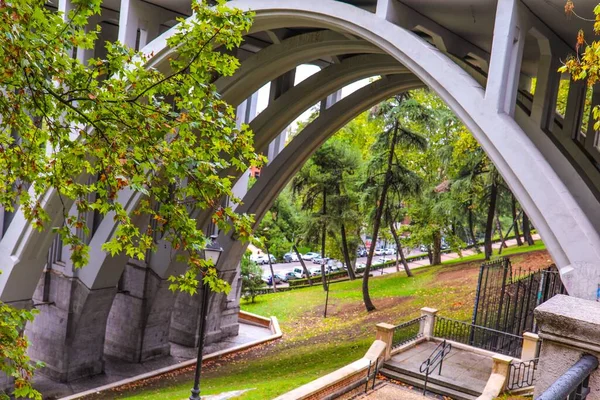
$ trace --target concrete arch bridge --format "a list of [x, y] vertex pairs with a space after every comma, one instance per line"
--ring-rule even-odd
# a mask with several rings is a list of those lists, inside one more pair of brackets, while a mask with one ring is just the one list
[[[455, 0], [235, 0], [230, 6], [256, 11], [255, 23], [238, 52], [242, 65], [234, 76], [215, 81], [223, 97], [237, 108], [240, 122], [249, 122], [254, 131], [256, 147], [269, 155], [270, 164], [264, 168], [256, 184], [245, 194], [247, 174], [241, 176], [236, 187], [244, 202], [237, 210], [256, 214], [259, 220], [295, 172], [327, 138], [364, 110], [401, 91], [427, 86], [437, 93], [466, 125], [487, 152], [544, 239], [571, 295], [596, 300], [600, 284], [600, 183], [598, 137], [591, 124], [582, 127], [586, 84], [571, 81], [565, 115], [556, 112], [560, 60], [573, 53], [572, 43], [579, 28], [592, 29], [589, 23], [565, 18], [562, 0], [482, 0], [474, 3]], [[102, 372], [104, 354], [136, 362], [169, 353], [169, 340], [191, 346], [196, 345], [199, 299], [168, 292], [165, 279], [185, 267], [171, 261], [172, 250], [159, 241], [159, 250], [143, 263], [102, 253], [100, 246], [116, 231], [110, 218], [95, 222], [89, 242], [92, 248], [89, 266], [77, 271], [70, 264], [67, 249], [49, 233], [30, 229], [19, 210], [2, 215], [0, 300], [20, 306], [38, 303], [40, 314], [28, 330], [32, 357], [47, 363], [46, 374], [63, 382]], [[102, 14], [90, 22], [103, 26], [101, 42], [114, 39], [153, 55], [151, 66], [164, 69], [173, 50], [165, 46], [176, 17], [192, 15], [189, 0], [104, 0]], [[237, 269], [245, 245], [224, 234], [218, 239], [226, 251], [218, 267], [234, 289], [229, 296], [212, 295], [207, 341], [237, 334], [240, 286]], [[284, 129], [304, 111], [321, 101], [320, 115], [286, 146]], [[322, 67], [319, 72], [294, 86], [295, 67], [308, 62]], [[343, 99], [339, 94], [343, 86], [373, 75], [382, 77]], [[256, 115], [257, 90], [271, 82], [268, 108]], [[139, 199], [126, 191], [119, 197], [131, 211]], [[100, 49], [76, 52], [80, 59], [103, 55]], [[58, 209], [58, 200], [49, 192], [45, 204], [50, 211]], [[579, 0], [578, 10], [593, 10], [594, 0]], [[73, 7], [70, 0], [59, 0], [58, 9], [64, 11]], [[197, 221], [208, 229], [208, 216], [199, 212]], [[593, 88], [592, 104], [600, 104], [600, 93]], [[530, 83], [536, 78], [535, 94]], [[57, 224], [61, 216], [53, 212]]]

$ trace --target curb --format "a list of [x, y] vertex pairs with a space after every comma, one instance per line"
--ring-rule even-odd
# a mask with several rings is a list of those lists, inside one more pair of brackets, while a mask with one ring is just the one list
[[[188, 367], [196, 364], [196, 359], [191, 359], [186, 361], [146, 373], [105, 385], [92, 389], [65, 397], [60, 398], [59, 400], [70, 400], [79, 399], [84, 397], [113, 389], [139, 381], [154, 377]], [[283, 335], [276, 317], [272, 316], [268, 318], [252, 314], [251, 315], [265, 321], [269, 321], [268, 327], [272, 333], [270, 336], [227, 349], [208, 354], [202, 357], [202, 362], [219, 358], [225, 355], [236, 353], [256, 346], [262, 344], [281, 338]], [[251, 314], [242, 311], [239, 313]], [[246, 320], [243, 316], [242, 320]]]

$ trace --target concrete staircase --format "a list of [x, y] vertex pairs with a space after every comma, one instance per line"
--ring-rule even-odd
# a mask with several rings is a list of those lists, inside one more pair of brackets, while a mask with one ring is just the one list
[[[442, 376], [438, 375], [437, 372], [430, 375], [428, 379], [427, 392], [431, 392], [451, 398], [455, 400], [474, 400], [481, 395], [480, 391], [470, 385], [451, 379], [450, 374], [452, 369], [442, 370]], [[379, 372], [385, 377], [422, 389], [424, 385], [425, 376], [417, 371], [402, 367], [402, 363], [391, 360], [384, 364], [383, 368]]]

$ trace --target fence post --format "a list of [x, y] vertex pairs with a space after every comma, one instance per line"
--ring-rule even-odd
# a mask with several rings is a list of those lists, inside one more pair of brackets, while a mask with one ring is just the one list
[[521, 355], [520, 359], [524, 361], [531, 360], [537, 357], [538, 345], [539, 337], [537, 334], [529, 332], [523, 332], [523, 342]]
[[376, 325], [376, 339], [383, 341], [386, 345], [384, 360], [385, 362], [391, 358], [391, 353], [393, 342], [393, 337], [395, 326], [390, 324], [384, 323], [380, 323]]
[[505, 377], [500, 393], [504, 392], [508, 383], [509, 378], [510, 366], [514, 358], [503, 355], [497, 354], [492, 357], [493, 363], [492, 370], [492, 374], [497, 374], [501, 375]]
[[425, 319], [421, 321], [420, 326], [420, 334], [428, 340], [434, 336], [435, 321], [435, 317], [438, 311], [437, 309], [427, 307], [421, 308], [421, 316], [425, 316]]

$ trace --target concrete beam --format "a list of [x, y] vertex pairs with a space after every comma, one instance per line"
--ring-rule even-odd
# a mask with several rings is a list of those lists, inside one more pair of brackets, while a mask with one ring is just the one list
[[485, 95], [485, 99], [500, 112], [514, 116], [517, 90], [526, 32], [520, 21], [519, 14], [521, 6], [517, 0], [499, 0], [497, 6], [490, 65]]
[[290, 70], [301, 64], [326, 56], [342, 54], [373, 53], [381, 52], [378, 48], [371, 44], [361, 40], [349, 40], [343, 35], [330, 31], [317, 31], [292, 37], [283, 41], [278, 45], [272, 45], [257, 53], [244, 62], [233, 76], [218, 79], [215, 84], [222, 97], [231, 105], [236, 106], [265, 84], [281, 74]]

